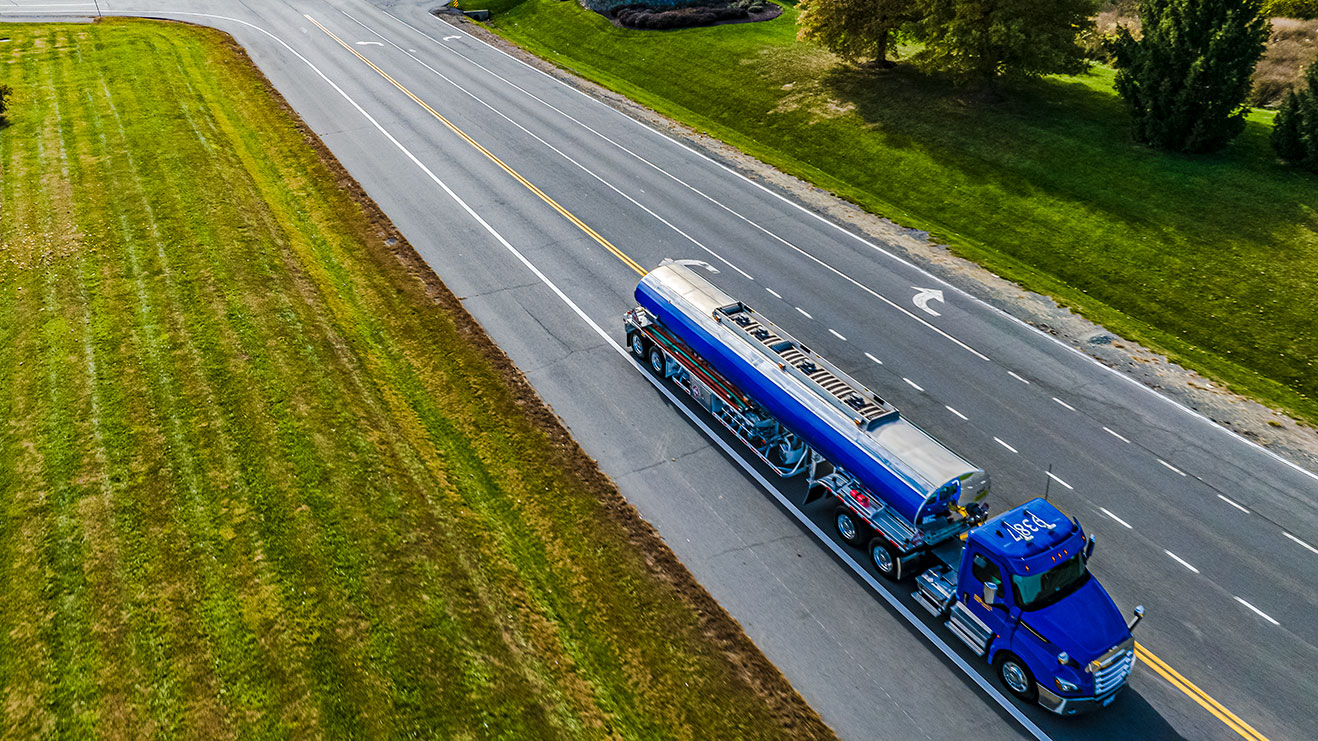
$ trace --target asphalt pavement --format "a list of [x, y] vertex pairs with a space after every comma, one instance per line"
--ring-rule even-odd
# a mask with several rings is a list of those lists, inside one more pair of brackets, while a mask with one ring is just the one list
[[[811, 704], [843, 737], [1055, 737], [1303, 738], [1318, 729], [1318, 512], [1318, 476], [1240, 438], [1056, 340], [992, 308], [865, 238], [481, 41], [411, 0], [119, 0], [65, 3], [4, 0], [0, 18], [111, 13], [175, 18], [228, 30], [510, 357], [626, 496]], [[909, 618], [907, 587], [891, 593], [864, 568], [862, 555], [818, 535], [829, 527], [818, 511], [797, 512], [783, 503], [797, 484], [770, 479], [736, 444], [700, 428], [708, 421], [665, 390], [623, 352], [621, 322], [639, 274], [666, 259], [702, 260], [718, 287], [751, 305], [892, 402], [904, 415], [993, 475], [990, 505], [998, 513], [1043, 492], [1100, 539], [1091, 568], [1126, 613], [1143, 603], [1149, 614], [1136, 631], [1146, 659], [1138, 664], [1129, 689], [1113, 706], [1093, 716], [1063, 720], [1007, 700], [979, 662]], [[922, 289], [941, 289], [944, 300], [917, 305]]]

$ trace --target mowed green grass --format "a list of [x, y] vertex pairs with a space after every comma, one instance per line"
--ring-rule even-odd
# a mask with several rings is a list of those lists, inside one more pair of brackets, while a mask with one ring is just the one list
[[[1130, 143], [1127, 115], [1112, 88], [1112, 70], [1098, 68], [1087, 77], [1047, 79], [1010, 88], [996, 106], [966, 101], [975, 96], [904, 69], [885, 74], [849, 68], [815, 45], [795, 40], [796, 11], [789, 7], [776, 21], [664, 32], [622, 30], [575, 3], [552, 0], [498, 0], [493, 29], [532, 51], [906, 226], [926, 230], [954, 251], [1080, 310], [1092, 319], [1313, 423], [1318, 417], [1318, 177], [1281, 168], [1267, 143], [1271, 113], [1253, 112], [1244, 135], [1225, 153], [1192, 158], [1158, 152]], [[465, 8], [489, 4], [464, 0]]]
[[0, 78], [16, 89], [11, 125], [0, 132], [0, 734], [6, 737], [426, 737], [447, 738], [662, 737], [685, 738], [821, 736], [828, 730], [597, 472], [445, 290], [387, 239], [390, 228], [357, 199], [226, 36], [202, 28], [143, 21], [111, 21], [98, 25], [0, 25]]

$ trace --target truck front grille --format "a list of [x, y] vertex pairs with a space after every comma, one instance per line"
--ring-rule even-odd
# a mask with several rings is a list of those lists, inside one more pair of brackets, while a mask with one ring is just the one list
[[1101, 696], [1121, 686], [1131, 671], [1135, 660], [1133, 649], [1128, 649], [1111, 658], [1109, 664], [1094, 673], [1095, 689], [1095, 696]]

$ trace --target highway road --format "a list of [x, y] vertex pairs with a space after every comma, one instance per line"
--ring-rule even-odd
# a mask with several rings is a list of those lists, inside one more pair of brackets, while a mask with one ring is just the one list
[[[176, 18], [228, 30], [516, 364], [628, 498], [810, 703], [843, 737], [1054, 737], [1303, 738], [1318, 729], [1318, 476], [1254, 446], [862, 237], [425, 12], [429, 4], [408, 0], [107, 0], [68, 3], [2, 0], [0, 18], [107, 13]], [[799, 520], [779, 500], [793, 491], [766, 478], [735, 445], [701, 431], [705, 420], [664, 390], [621, 349], [621, 322], [640, 272], [667, 259], [701, 260], [719, 271], [710, 280], [766, 315], [901, 408], [904, 414], [993, 475], [992, 510], [1000, 512], [1043, 491], [1100, 539], [1091, 568], [1125, 612], [1142, 603], [1149, 614], [1137, 630], [1141, 657], [1128, 692], [1101, 714], [1065, 721], [1006, 699], [979, 665], [926, 639], [904, 614], [906, 587], [889, 602], [857, 553], [814, 535], [824, 520]], [[922, 288], [939, 289], [945, 298], [923, 310], [914, 301]]]

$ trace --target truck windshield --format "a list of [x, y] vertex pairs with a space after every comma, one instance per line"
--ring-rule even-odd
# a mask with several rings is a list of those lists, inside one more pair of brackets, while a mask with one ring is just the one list
[[1012, 580], [1015, 590], [1015, 595], [1018, 606], [1025, 610], [1039, 609], [1055, 603], [1073, 592], [1088, 580], [1089, 574], [1081, 554], [1078, 554], [1047, 571], [1033, 575], [1013, 575]]

